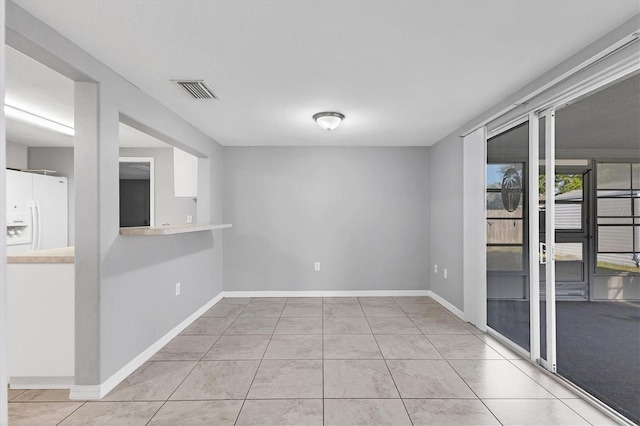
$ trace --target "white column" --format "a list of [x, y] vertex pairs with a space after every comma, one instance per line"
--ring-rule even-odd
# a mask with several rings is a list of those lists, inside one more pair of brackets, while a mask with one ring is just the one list
[[100, 327], [100, 290], [100, 205], [99, 201], [100, 181], [99, 177], [100, 167], [99, 86], [95, 83], [75, 83], [75, 111], [74, 164], [76, 200], [75, 233], [76, 237], [75, 248], [75, 288], [76, 311], [75, 366], [75, 385], [100, 385], [100, 379]]
[[486, 258], [484, 254], [486, 250], [486, 204], [485, 200], [486, 188], [485, 179], [486, 167], [486, 131], [483, 127], [464, 137], [463, 142], [463, 262], [464, 312], [465, 320], [472, 323], [481, 330], [485, 331], [487, 310], [486, 303]]
[[[7, 378], [8, 374], [7, 365], [7, 292], [6, 265], [6, 233], [3, 229], [0, 233], [0, 264], [3, 266], [0, 269], [0, 426], [6, 426], [8, 423], [8, 403]], [[4, 111], [5, 81], [5, 11], [6, 3], [4, 0], [0, 0], [0, 98], [2, 106], [0, 109], [0, 188], [2, 188], [0, 200], [0, 223], [4, 225], [6, 222], [6, 127]]]

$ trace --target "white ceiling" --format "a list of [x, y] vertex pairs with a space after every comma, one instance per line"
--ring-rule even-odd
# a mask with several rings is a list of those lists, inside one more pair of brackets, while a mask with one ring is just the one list
[[[73, 81], [52, 70], [23, 54], [7, 46], [6, 53], [6, 82], [5, 103], [11, 106], [68, 126], [73, 128], [74, 122], [74, 88]], [[31, 147], [73, 147], [73, 137], [16, 120], [8, 118], [6, 134], [8, 143]], [[156, 148], [169, 148], [167, 144], [140, 131], [124, 124], [120, 123], [120, 147]]]
[[[244, 1], [132, 0], [125, 1], [17, 0], [14, 1], [223, 145], [234, 146], [305, 146], [310, 145], [401, 146], [431, 145], [640, 11], [638, 0], [594, 1], [497, 0], [365, 1]], [[221, 99], [209, 101], [190, 100], [171, 79], [205, 79]], [[342, 126], [331, 132], [321, 131], [310, 118], [314, 113], [326, 110], [339, 111], [347, 116]]]
[[[6, 74], [5, 103], [11, 106], [68, 126], [73, 128], [74, 120], [73, 81], [53, 71], [32, 59], [11, 48], [6, 48]], [[27, 146], [73, 146], [73, 137], [65, 135], [8, 118], [7, 123], [6, 136], [9, 143]]]

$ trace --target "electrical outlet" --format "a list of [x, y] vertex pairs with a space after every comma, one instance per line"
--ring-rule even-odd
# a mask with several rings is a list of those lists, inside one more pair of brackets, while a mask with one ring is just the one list
[[192, 215], [188, 215], [187, 218], [187, 224], [191, 224], [193, 223], [193, 219]]
[[434, 273], [437, 273], [438, 272], [438, 268], [437, 264], [434, 264]]
[[320, 262], [315, 262], [314, 265], [314, 270], [316, 271], [320, 271]]
[[448, 273], [448, 272], [447, 268], [444, 268], [443, 273], [444, 278], [447, 279]]
[[175, 294], [176, 296], [180, 295], [181, 291], [181, 283], [177, 282], [179, 283], [176, 283], [175, 288]]

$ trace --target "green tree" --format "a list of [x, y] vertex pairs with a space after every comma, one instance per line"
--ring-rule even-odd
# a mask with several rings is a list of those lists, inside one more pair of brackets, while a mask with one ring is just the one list
[[[581, 190], [583, 187], [583, 176], [580, 174], [555, 174], [555, 195], [566, 193], [575, 190]], [[546, 175], [539, 175], [539, 194], [545, 194]]]

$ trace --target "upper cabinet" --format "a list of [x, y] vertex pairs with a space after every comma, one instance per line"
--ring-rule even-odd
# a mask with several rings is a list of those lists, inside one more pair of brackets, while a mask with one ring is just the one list
[[174, 195], [177, 197], [186, 197], [197, 198], [198, 174], [198, 159], [197, 157], [179, 149], [174, 147], [173, 149], [174, 167]]

